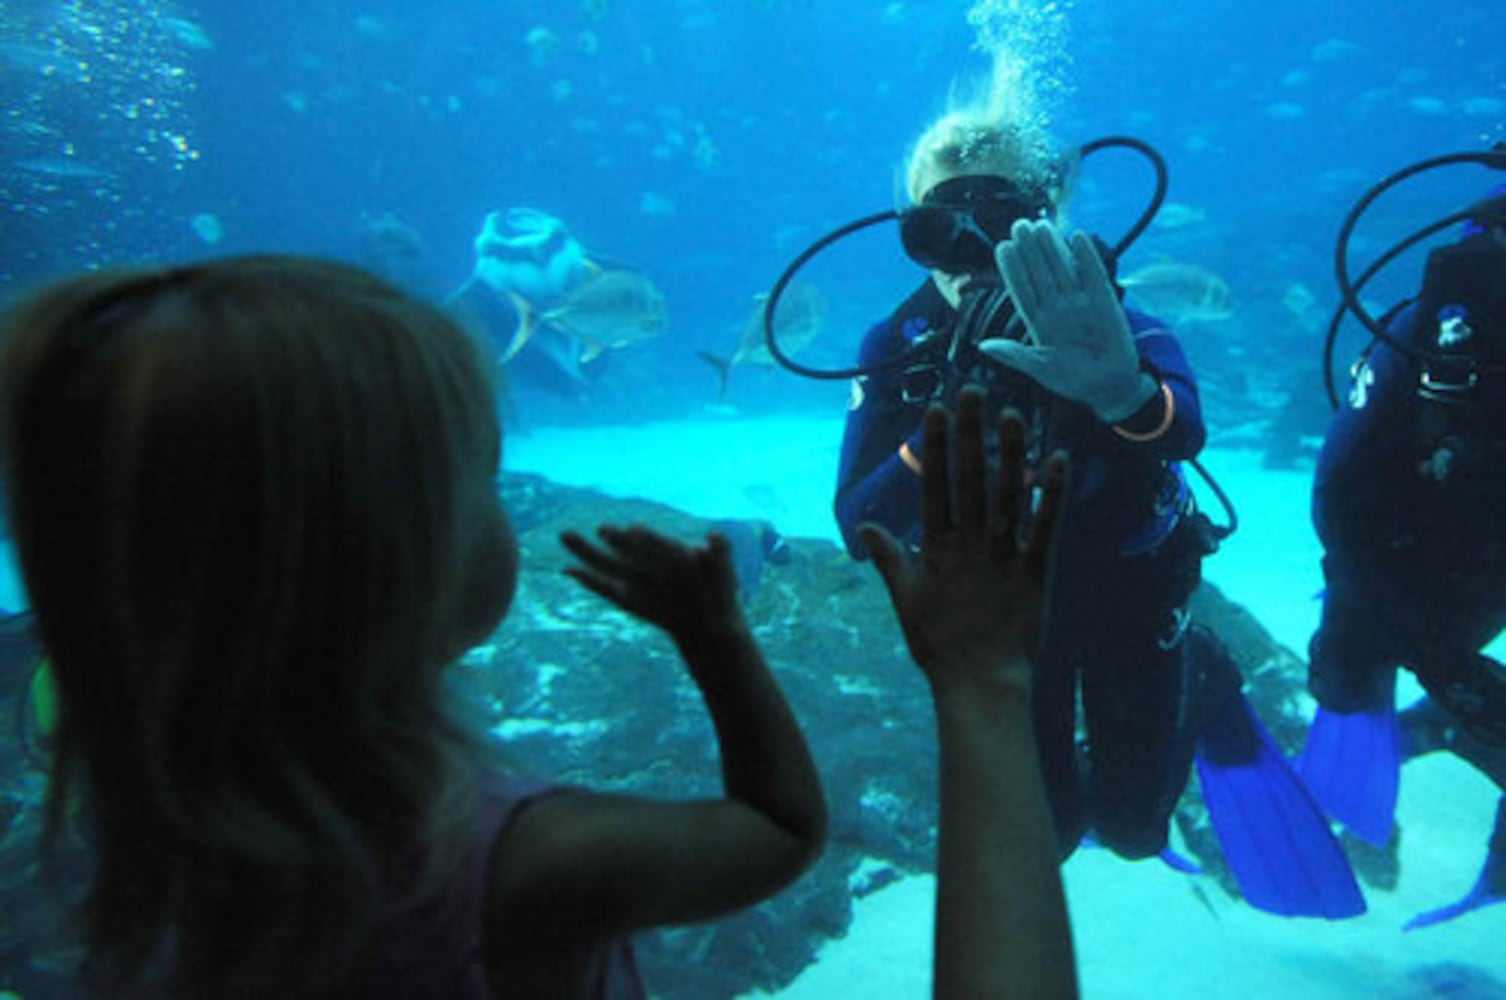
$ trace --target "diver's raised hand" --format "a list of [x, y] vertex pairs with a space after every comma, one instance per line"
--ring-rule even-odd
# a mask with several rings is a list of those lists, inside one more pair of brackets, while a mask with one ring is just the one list
[[560, 542], [582, 565], [567, 567], [565, 573], [625, 612], [660, 627], [679, 642], [705, 634], [744, 627], [729, 543], [722, 535], [713, 533], [705, 546], [689, 546], [642, 526], [621, 528], [605, 525], [598, 528], [599, 545], [574, 532], [562, 532]]
[[1113, 423], [1131, 416], [1156, 393], [1156, 381], [1141, 369], [1131, 330], [1102, 260], [1090, 237], [1080, 231], [1066, 242], [1051, 221], [1018, 220], [1011, 229], [1011, 237], [996, 248], [996, 261], [1009, 293], [1032, 338], [1033, 344], [998, 338], [981, 342], [980, 349], [995, 359], [1031, 377], [1052, 392], [1090, 406], [1102, 421]]
[[[944, 407], [934, 406], [925, 414], [923, 426], [923, 529], [920, 556], [911, 558], [884, 528], [870, 523], [859, 530], [887, 587], [911, 653], [937, 692], [959, 685], [985, 685], [1023, 695], [1030, 691], [1029, 659], [1037, 640], [1043, 609], [1048, 551], [1065, 489], [1066, 460], [1058, 455], [1048, 464], [1043, 494], [1027, 540], [1022, 544], [1018, 529], [1029, 503], [1025, 480], [1025, 430], [1017, 413], [1001, 418], [1002, 463], [996, 496], [988, 500], [982, 393], [969, 387], [959, 396], [954, 453], [948, 448], [953, 423]], [[955, 498], [951, 465], [956, 455]]]

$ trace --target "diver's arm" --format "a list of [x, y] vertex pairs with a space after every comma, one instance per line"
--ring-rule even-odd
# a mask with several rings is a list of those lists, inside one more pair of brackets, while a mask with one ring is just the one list
[[849, 462], [849, 453], [856, 455], [869, 431], [861, 425], [866, 422], [858, 413], [849, 414], [838, 490], [834, 507], [836, 518], [848, 551], [854, 558], [867, 559], [867, 549], [858, 532], [859, 525], [869, 522], [880, 524], [900, 538], [912, 542], [917, 529], [920, 503], [919, 479], [922, 467], [918, 458], [920, 447], [918, 429], [888, 451], [875, 467], [865, 473], [860, 471], [855, 460]]
[[[867, 548], [859, 536], [858, 527], [865, 522], [877, 523], [905, 542], [913, 542], [920, 521], [920, 495], [921, 407], [904, 403], [897, 379], [884, 374], [856, 379], [844, 431], [834, 512], [848, 552], [857, 559], [867, 558]], [[859, 362], [866, 367], [881, 363], [903, 348], [885, 322], [872, 329], [864, 340]]]
[[1149, 450], [1159, 458], [1169, 461], [1195, 458], [1205, 442], [1206, 432], [1201, 413], [1195, 377], [1175, 336], [1157, 320], [1140, 313], [1127, 311], [1141, 368], [1157, 382], [1157, 390], [1136, 412], [1112, 425], [1117, 436]]
[[1030, 378], [1058, 397], [1083, 405], [1133, 447], [1148, 449], [1154, 457], [1169, 460], [1192, 457], [1204, 442], [1192, 376], [1171, 332], [1143, 321], [1137, 331], [1134, 317], [1123, 309], [1095, 243], [1081, 231], [1066, 240], [1050, 221], [1019, 219], [1011, 227], [1011, 237], [996, 247], [996, 263], [1029, 337], [991, 337], [978, 342], [980, 351]]

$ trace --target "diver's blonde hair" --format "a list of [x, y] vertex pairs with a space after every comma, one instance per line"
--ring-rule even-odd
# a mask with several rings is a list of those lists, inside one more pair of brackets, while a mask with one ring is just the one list
[[965, 175], [996, 175], [1008, 178], [1025, 190], [1050, 190], [1055, 180], [1054, 160], [1044, 131], [990, 117], [986, 109], [963, 109], [948, 112], [928, 127], [912, 148], [906, 171], [906, 193], [912, 203], [918, 203], [928, 190], [939, 181]]
[[1025, 191], [1038, 191], [1054, 203], [1059, 195], [1059, 167], [1047, 130], [1048, 120], [1018, 62], [999, 55], [988, 80], [954, 85], [946, 111], [927, 127], [911, 148], [905, 172], [905, 191], [911, 203], [918, 203], [930, 188], [941, 180], [970, 175], [1004, 176]]

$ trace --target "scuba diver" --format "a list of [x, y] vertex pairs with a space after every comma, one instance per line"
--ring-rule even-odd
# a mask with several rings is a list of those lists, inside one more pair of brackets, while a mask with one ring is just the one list
[[[1128, 235], [1113, 249], [1080, 233], [1065, 241], [1053, 223], [1068, 175], [1038, 130], [983, 108], [947, 113], [923, 134], [910, 158], [906, 184], [911, 208], [861, 219], [819, 241], [788, 268], [771, 295], [765, 322], [771, 332], [779, 292], [808, 257], [852, 230], [898, 217], [905, 252], [931, 273], [895, 311], [865, 335], [855, 369], [820, 373], [785, 359], [770, 334], [770, 354], [797, 373], [823, 377], [851, 376], [852, 388], [834, 507], [848, 550], [856, 559], [868, 558], [857, 528], [874, 521], [903, 542], [918, 543], [921, 519], [921, 417], [933, 400], [951, 405], [965, 384], [982, 387], [990, 411], [1017, 410], [1027, 427], [1027, 457], [1037, 468], [1058, 449], [1068, 452], [1073, 470], [1053, 556], [1046, 625], [1038, 643], [1032, 705], [1042, 766], [1063, 860], [1088, 836], [1126, 858], [1167, 857], [1168, 826], [1196, 756], [1209, 810], [1230, 868], [1250, 904], [1272, 913], [1337, 918], [1364, 912], [1363, 896], [1327, 821], [1245, 701], [1238, 667], [1213, 633], [1189, 621], [1188, 600], [1200, 578], [1200, 564], [1225, 531], [1197, 511], [1181, 465], [1195, 458], [1205, 439], [1195, 379], [1174, 336], [1155, 318], [1124, 309], [1111, 276], [1115, 258], [1149, 224], [1165, 193], [1165, 166], [1151, 148], [1131, 139], [1106, 139], [1083, 147], [1083, 155], [1114, 145], [1135, 147], [1153, 161], [1160, 181], [1155, 200]], [[1086, 737], [1079, 739], [1076, 708], [1080, 689]]]
[[[1346, 312], [1357, 316], [1374, 338], [1352, 369], [1348, 399], [1331, 420], [1318, 462], [1312, 496], [1312, 520], [1323, 547], [1325, 587], [1320, 625], [1310, 641], [1309, 688], [1320, 705], [1298, 768], [1319, 801], [1358, 838], [1383, 846], [1392, 838], [1401, 762], [1439, 749], [1454, 752], [1506, 790], [1506, 672], [1481, 650], [1506, 627], [1506, 325], [1506, 184], [1495, 188], [1485, 199], [1420, 230], [1387, 251], [1355, 282], [1348, 277], [1348, 240], [1361, 215], [1380, 194], [1417, 173], [1463, 162], [1506, 170], [1505, 143], [1488, 152], [1454, 154], [1421, 162], [1387, 177], [1356, 204], [1341, 230], [1335, 258], [1343, 301], [1330, 327], [1324, 371], [1336, 406], [1330, 372], [1334, 335]], [[1430, 250], [1419, 293], [1376, 320], [1359, 304], [1358, 291], [1379, 270], [1413, 244], [1462, 222], [1458, 240]], [[1414, 918], [1409, 928], [1437, 923], [1506, 898], [1506, 803], [1501, 798], [1484, 868], [1473, 890], [1456, 903]], [[1412, 670], [1427, 696], [1399, 716], [1394, 708], [1397, 668]]]

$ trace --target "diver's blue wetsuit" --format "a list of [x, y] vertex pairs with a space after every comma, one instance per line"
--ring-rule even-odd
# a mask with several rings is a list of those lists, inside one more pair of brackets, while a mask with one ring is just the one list
[[[1069, 493], [1056, 540], [1048, 618], [1036, 669], [1035, 711], [1042, 764], [1064, 857], [1086, 832], [1127, 858], [1153, 855], [1165, 846], [1169, 819], [1189, 775], [1192, 739], [1185, 650], [1186, 604], [1200, 577], [1200, 560], [1208, 550], [1177, 461], [1194, 457], [1205, 441], [1196, 384], [1179, 344], [1167, 329], [1149, 316], [1129, 312], [1142, 366], [1166, 387], [1118, 428], [1145, 441], [1132, 440], [1098, 419], [1089, 407], [1057, 396], [964, 343], [957, 357], [963, 380], [985, 387], [991, 411], [1011, 405], [1027, 420], [1032, 459], [1064, 448], [1072, 458]], [[905, 542], [918, 540], [921, 497], [919, 480], [906, 458], [920, 457], [921, 415], [946, 371], [917, 365], [905, 371], [875, 374], [856, 382], [844, 439], [835, 510], [847, 547], [856, 558], [866, 557], [855, 529], [864, 521], [876, 521]], [[942, 351], [958, 315], [929, 280], [888, 319], [871, 329], [862, 343], [860, 364], [866, 368], [894, 358], [932, 331]], [[1075, 736], [1075, 692], [1079, 674], [1087, 728], [1086, 753], [1080, 753]], [[1238, 671], [1220, 678], [1226, 691], [1238, 692]], [[940, 389], [938, 397], [949, 403], [961, 381]]]
[[[1334, 417], [1320, 456], [1313, 495], [1313, 520], [1323, 546], [1326, 587], [1321, 624], [1311, 643], [1310, 687], [1321, 706], [1339, 712], [1370, 711], [1390, 704], [1395, 667], [1410, 667], [1433, 698], [1457, 715], [1460, 723], [1484, 739], [1506, 743], [1506, 702], [1500, 665], [1478, 651], [1506, 626], [1506, 419], [1506, 378], [1485, 376], [1465, 395], [1419, 392], [1422, 365], [1380, 341], [1360, 371], [1349, 404]], [[1389, 324], [1392, 337], [1431, 351], [1436, 327], [1412, 304]]]
[[[1313, 776], [1313, 790], [1385, 788], [1387, 795], [1353, 801], [1354, 821], [1329, 807], [1350, 825], [1371, 813], [1376, 832], [1389, 834], [1400, 759], [1443, 750], [1454, 752], [1506, 790], [1506, 671], [1480, 650], [1506, 627], [1506, 422], [1505, 331], [1488, 305], [1473, 317], [1474, 332], [1452, 362], [1424, 363], [1379, 340], [1357, 372], [1347, 405], [1332, 420], [1319, 461], [1313, 495], [1313, 520], [1324, 549], [1325, 591], [1321, 623], [1310, 644], [1309, 688], [1339, 733], [1362, 750], [1335, 756]], [[1501, 797], [1485, 863], [1476, 886], [1460, 901], [1414, 918], [1408, 929], [1441, 922], [1506, 898], [1506, 797]], [[1445, 323], [1425, 284], [1423, 297], [1398, 312], [1386, 329], [1393, 338], [1428, 355], [1440, 352]], [[1430, 696], [1400, 715], [1396, 750], [1365, 758], [1365, 730], [1392, 712], [1395, 672], [1409, 667]]]

